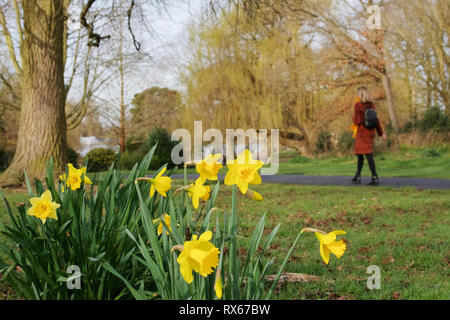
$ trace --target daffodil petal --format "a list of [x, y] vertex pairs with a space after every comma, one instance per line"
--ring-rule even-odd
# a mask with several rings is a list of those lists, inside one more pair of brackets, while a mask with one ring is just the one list
[[188, 284], [192, 283], [193, 279], [192, 268], [186, 263], [182, 263], [184, 264], [180, 264], [180, 272], [184, 279]]
[[200, 237], [199, 240], [204, 240], [208, 241], [211, 240], [212, 236], [212, 232], [208, 230], [209, 231], [205, 231]]
[[327, 247], [322, 244], [320, 244], [320, 253], [324, 262], [327, 264], [329, 263], [329, 256], [330, 252]]

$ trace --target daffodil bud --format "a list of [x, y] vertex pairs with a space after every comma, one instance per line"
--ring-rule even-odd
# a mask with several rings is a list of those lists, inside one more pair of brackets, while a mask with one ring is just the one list
[[251, 199], [257, 201], [262, 201], [265, 199], [262, 196], [262, 195], [257, 192], [250, 189], [248, 189], [246, 195]]

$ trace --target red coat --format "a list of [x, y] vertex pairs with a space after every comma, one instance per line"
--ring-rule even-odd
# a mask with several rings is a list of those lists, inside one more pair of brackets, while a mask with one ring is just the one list
[[354, 153], [358, 155], [361, 154], [371, 154], [372, 152], [374, 139], [376, 130], [379, 136], [383, 136], [383, 130], [379, 120], [376, 129], [367, 129], [363, 124], [364, 119], [364, 115], [366, 107], [370, 107], [375, 110], [375, 107], [372, 103], [368, 102], [365, 103], [359, 102], [355, 104], [354, 109], [353, 123], [357, 125], [358, 127], [355, 143]]

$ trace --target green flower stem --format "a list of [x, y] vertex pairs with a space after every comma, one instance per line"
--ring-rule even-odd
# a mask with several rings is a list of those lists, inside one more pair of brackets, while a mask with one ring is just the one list
[[236, 266], [236, 257], [237, 251], [236, 253], [237, 239], [237, 208], [236, 210], [237, 202], [236, 185], [232, 185], [232, 210], [230, 222], [230, 248], [229, 252], [230, 256], [230, 261], [229, 272], [232, 277], [231, 282], [231, 290], [232, 298], [237, 299], [239, 292], [237, 287], [238, 277]]
[[270, 299], [274, 291], [284, 269], [291, 255], [301, 236], [301, 233], [299, 233], [297, 237], [286, 256], [274, 280], [270, 289], [269, 293], [267, 294], [265, 299], [268, 300]]

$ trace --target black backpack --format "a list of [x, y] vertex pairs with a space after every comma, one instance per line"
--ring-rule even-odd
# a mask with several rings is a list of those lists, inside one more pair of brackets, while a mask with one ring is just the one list
[[364, 126], [368, 129], [372, 129], [376, 128], [378, 124], [378, 120], [376, 111], [369, 106], [370, 107], [366, 107], [364, 117]]

